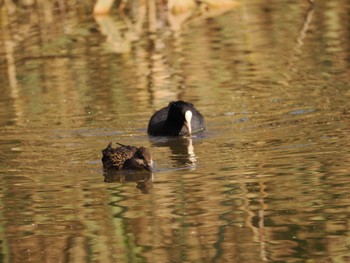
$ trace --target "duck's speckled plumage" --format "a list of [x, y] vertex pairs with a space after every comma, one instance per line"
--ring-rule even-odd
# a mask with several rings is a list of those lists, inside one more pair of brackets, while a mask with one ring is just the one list
[[142, 147], [138, 148], [134, 146], [128, 146], [117, 143], [121, 146], [114, 148], [112, 146], [112, 142], [110, 142], [106, 149], [102, 150], [102, 156], [103, 154], [102, 161], [104, 170], [120, 170], [124, 169], [133, 170], [138, 170], [145, 169], [151, 172], [152, 166], [152, 159], [151, 152], [146, 148]]

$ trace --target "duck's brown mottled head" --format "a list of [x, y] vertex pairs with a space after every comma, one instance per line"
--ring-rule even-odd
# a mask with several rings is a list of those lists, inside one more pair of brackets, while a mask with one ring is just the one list
[[138, 148], [134, 155], [130, 160], [132, 165], [139, 169], [145, 169], [148, 171], [152, 171], [153, 163], [151, 151], [148, 149], [143, 147], [139, 147], [141, 148]]

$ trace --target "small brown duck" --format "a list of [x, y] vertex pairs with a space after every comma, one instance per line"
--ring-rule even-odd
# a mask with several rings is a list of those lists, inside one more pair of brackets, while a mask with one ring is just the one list
[[110, 142], [106, 149], [102, 150], [102, 155], [103, 155], [102, 159], [103, 167], [105, 171], [119, 170], [140, 170], [144, 169], [148, 171], [152, 171], [152, 167], [153, 163], [151, 153], [149, 149], [142, 147], [138, 148], [133, 146], [128, 146], [118, 143], [117, 144], [121, 147], [112, 148], [112, 142]]

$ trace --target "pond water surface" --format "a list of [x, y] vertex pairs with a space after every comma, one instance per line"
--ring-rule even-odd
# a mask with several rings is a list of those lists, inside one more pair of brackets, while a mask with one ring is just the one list
[[[318, 1], [313, 10], [307, 1], [253, 1], [243, 1], [229, 12], [192, 15], [182, 24], [181, 13], [171, 17], [159, 2], [147, 1], [147, 7], [135, 1], [124, 16], [114, 11], [110, 16], [92, 17], [90, 6], [82, 6], [81, 1], [56, 1], [66, 6], [47, 6], [41, 1], [31, 7], [3, 5], [1, 14], [0, 89], [0, 234], [1, 262], [270, 262], [350, 262], [350, 17], [349, 1]], [[178, 99], [192, 102], [205, 117], [208, 130], [188, 138], [149, 137], [146, 132], [148, 121], [154, 111]], [[103, 177], [100, 152], [110, 141], [151, 148], [155, 165], [153, 175], [134, 173]]]

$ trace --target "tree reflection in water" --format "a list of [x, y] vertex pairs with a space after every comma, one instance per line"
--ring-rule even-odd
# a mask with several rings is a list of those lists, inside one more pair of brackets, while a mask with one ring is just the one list
[[[311, 10], [307, 1], [239, 1], [239, 5], [228, 10], [195, 4], [190, 8], [169, 7], [174, 1], [147, 1], [126, 1], [122, 13], [117, 3], [108, 16], [92, 16], [93, 2], [70, 0], [38, 1], [5, 1], [1, 6], [0, 77], [2, 85], [0, 104], [0, 144], [1, 248], [3, 261], [20, 262], [86, 262], [272, 262], [331, 261], [347, 262], [349, 257], [349, 146], [349, 32], [346, 22], [350, 14], [348, 0], [318, 1]], [[152, 113], [170, 101], [182, 99], [192, 101], [202, 109], [209, 128], [203, 137], [154, 139], [147, 136], [146, 125]], [[118, 174], [101, 177], [100, 149], [110, 140], [127, 141], [136, 145], [151, 146], [157, 168], [154, 175], [134, 174]]]

